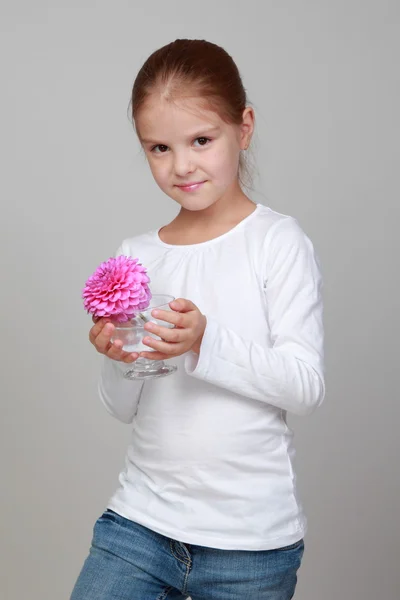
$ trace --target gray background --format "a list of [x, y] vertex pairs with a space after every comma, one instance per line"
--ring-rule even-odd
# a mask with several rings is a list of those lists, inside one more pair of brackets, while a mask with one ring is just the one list
[[130, 89], [139, 67], [152, 51], [178, 37], [204, 38], [224, 46], [235, 58], [257, 115], [255, 200], [297, 217], [314, 242], [322, 262], [325, 281], [327, 376], [328, 393], [324, 404], [312, 417], [289, 419], [296, 432], [298, 482], [309, 520], [307, 546], [296, 595], [296, 600], [395, 600], [399, 598], [399, 401], [397, 367], [399, 327], [398, 310], [399, 92], [399, 4], [395, 1], [318, 0], [279, 2], [181, 2], [87, 1], [0, 2], [1, 120], [1, 387], [1, 599], [67, 600], [89, 546], [93, 525], [115, 487], [131, 430], [109, 417], [95, 394], [100, 360], [86, 339], [90, 321], [82, 307], [80, 295], [83, 283], [101, 261], [111, 256], [123, 238], [168, 222], [178, 209], [154, 184], [127, 117]]

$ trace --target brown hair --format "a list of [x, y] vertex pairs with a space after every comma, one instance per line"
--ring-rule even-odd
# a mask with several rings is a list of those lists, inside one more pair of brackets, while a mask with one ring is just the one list
[[[176, 98], [195, 97], [203, 98], [207, 108], [215, 111], [225, 122], [238, 125], [242, 124], [242, 114], [248, 103], [246, 94], [239, 71], [232, 57], [221, 47], [205, 40], [189, 39], [178, 39], [152, 53], [140, 69], [134, 83], [130, 102], [132, 119], [134, 127], [139, 112], [149, 95], [157, 91], [164, 99], [172, 101]], [[241, 154], [239, 166], [239, 181], [245, 187], [250, 187], [252, 179], [249, 166]]]

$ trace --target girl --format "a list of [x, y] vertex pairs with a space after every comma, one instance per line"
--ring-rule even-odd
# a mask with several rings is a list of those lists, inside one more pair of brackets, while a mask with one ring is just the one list
[[[132, 114], [137, 134], [155, 180], [163, 192], [180, 205], [179, 215], [165, 227], [124, 241], [117, 254], [136, 256], [148, 269], [153, 293], [171, 294], [178, 299], [169, 305], [172, 310], [153, 315], [175, 325], [173, 329], [146, 324], [161, 340], [144, 338], [149, 351], [134, 355], [122, 351], [120, 342], [110, 343], [114, 326], [105, 318], [96, 322], [90, 332], [90, 342], [105, 356], [99, 386], [100, 397], [107, 410], [120, 421], [133, 424], [133, 434], [118, 488], [95, 525], [91, 549], [72, 594], [72, 600], [176, 600], [190, 597], [194, 600], [286, 600], [293, 597], [303, 552], [306, 521], [297, 495], [293, 465], [292, 432], [286, 424], [287, 410], [299, 415], [309, 415], [324, 399], [321, 279], [312, 244], [295, 220], [254, 202], [243, 192], [243, 153], [249, 146], [254, 127], [254, 110], [247, 105], [245, 91], [235, 63], [222, 48], [202, 40], [177, 40], [152, 54], [138, 73], [132, 91]], [[122, 371], [140, 356], [157, 359], [174, 358], [179, 370], [169, 377], [142, 382], [123, 379]]]

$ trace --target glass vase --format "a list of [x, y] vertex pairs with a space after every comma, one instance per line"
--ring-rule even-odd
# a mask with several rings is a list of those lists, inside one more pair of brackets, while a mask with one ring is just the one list
[[[160, 341], [160, 337], [144, 329], [145, 323], [151, 321], [157, 325], [170, 328], [174, 328], [173, 324], [157, 319], [150, 314], [156, 308], [161, 310], [168, 311], [172, 310], [168, 305], [176, 298], [168, 295], [154, 294], [150, 302], [149, 307], [139, 313], [130, 320], [123, 323], [114, 323], [115, 328], [111, 341], [120, 340], [123, 342], [123, 350], [127, 352], [151, 352], [153, 349], [143, 343], [143, 337], [152, 337]], [[162, 360], [151, 360], [140, 356], [134, 363], [127, 365], [127, 369], [124, 373], [124, 377], [131, 380], [163, 377], [174, 373], [178, 368], [174, 365], [167, 364]]]

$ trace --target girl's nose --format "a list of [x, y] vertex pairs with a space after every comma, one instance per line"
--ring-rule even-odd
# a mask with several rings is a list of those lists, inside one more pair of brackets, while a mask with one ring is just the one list
[[175, 174], [179, 176], [184, 176], [192, 171], [193, 171], [193, 165], [191, 159], [190, 153], [186, 151], [182, 152], [176, 152], [174, 156], [174, 166]]

